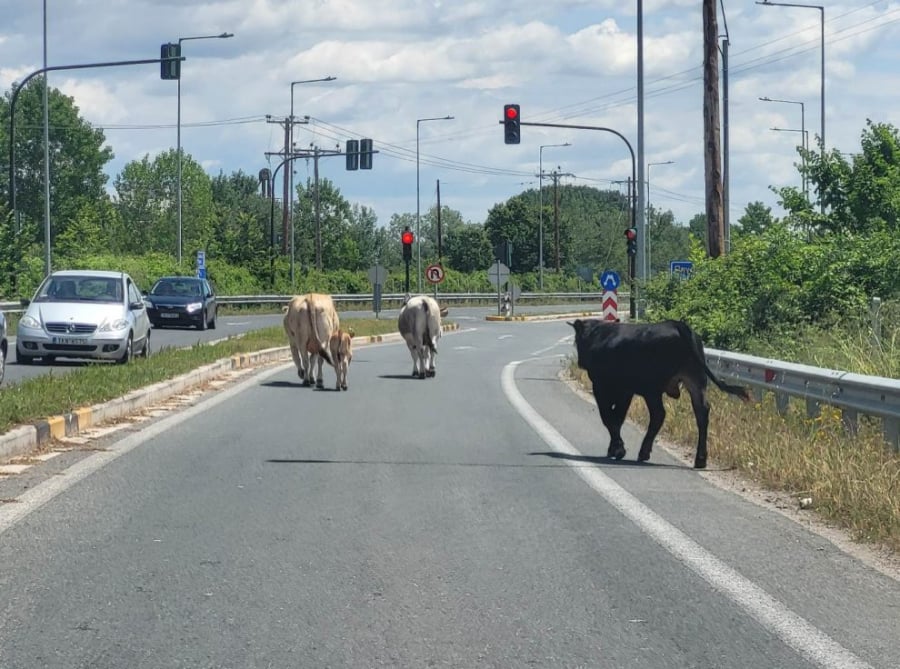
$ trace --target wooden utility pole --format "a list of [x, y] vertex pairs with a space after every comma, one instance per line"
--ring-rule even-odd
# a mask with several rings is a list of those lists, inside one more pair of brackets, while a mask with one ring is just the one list
[[704, 97], [703, 101], [705, 164], [706, 210], [708, 230], [708, 255], [714, 258], [724, 254], [723, 196], [721, 149], [720, 142], [718, 59], [718, 40], [717, 9], [715, 0], [703, 0], [702, 10], [704, 35]]

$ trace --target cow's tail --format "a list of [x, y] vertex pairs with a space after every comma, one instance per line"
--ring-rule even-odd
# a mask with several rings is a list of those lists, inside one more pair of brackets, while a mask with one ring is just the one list
[[716, 377], [706, 362], [702, 341], [690, 328], [687, 324], [682, 321], [676, 321], [676, 326], [680, 333], [687, 341], [696, 360], [703, 368], [706, 374], [721, 391], [734, 395], [746, 402], [752, 401], [750, 395], [747, 389], [741, 386], [725, 383]]
[[318, 354], [322, 356], [330, 365], [334, 366], [334, 363], [331, 358], [328, 348], [328, 342], [323, 342], [319, 334], [317, 325], [318, 319], [318, 313], [322, 310], [313, 303], [310, 303], [308, 311], [311, 327], [312, 334], [318, 348]]
[[436, 320], [436, 315], [432, 315], [430, 312], [427, 300], [423, 300], [422, 303], [424, 311], [424, 315], [425, 323], [423, 339], [423, 345], [428, 347], [431, 351], [433, 355], [437, 353], [434, 335], [431, 331], [436, 324], [431, 321]]

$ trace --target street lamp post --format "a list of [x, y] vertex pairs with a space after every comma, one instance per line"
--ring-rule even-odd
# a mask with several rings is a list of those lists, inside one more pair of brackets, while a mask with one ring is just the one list
[[542, 162], [542, 152], [544, 148], [553, 147], [562, 147], [571, 146], [571, 143], [567, 142], [561, 144], [541, 145], [539, 149], [539, 289], [543, 291], [543, 272], [544, 268], [543, 249], [543, 211], [542, 188], [542, 179], [543, 175]]
[[[805, 106], [802, 101], [798, 101], [779, 99], [772, 99], [768, 97], [758, 97], [762, 101], [795, 104], [799, 105], [801, 109], [801, 129], [803, 141], [803, 148], [808, 151], [808, 146], [807, 135], [805, 127]], [[807, 180], [805, 170], [804, 168], [803, 175], [802, 185], [804, 196], [808, 199]], [[806, 161], [805, 153], [802, 157], [802, 163], [805, 169]]]
[[453, 120], [453, 116], [448, 115], [443, 117], [434, 117], [417, 119], [416, 126], [416, 197], [417, 201], [416, 222], [416, 230], [417, 262], [416, 266], [417, 272], [417, 290], [420, 294], [422, 290], [421, 255], [420, 214], [420, 200], [419, 195], [420, 191], [419, 178], [419, 127], [421, 122], [440, 120]]
[[[784, 132], [797, 132], [801, 133], [801, 146], [805, 148], [808, 147], [808, 131], [804, 129], [799, 129], [783, 128], [773, 127], [769, 129], [773, 131]], [[803, 183], [803, 187], [804, 195], [807, 195], [806, 190], [806, 180], [804, 174]]]
[[[180, 268], [182, 261], [182, 160], [181, 137], [181, 77], [180, 72], [177, 81], [177, 263]], [[183, 41], [207, 39], [224, 39], [233, 37], [233, 33], [224, 32], [217, 35], [212, 35], [181, 37], [178, 40], [178, 54], [181, 55], [181, 44]]]
[[659, 162], [652, 162], [647, 164], [647, 222], [646, 239], [644, 247], [646, 250], [646, 267], [648, 279], [651, 274], [651, 242], [650, 233], [652, 212], [652, 208], [650, 204], [650, 167], [656, 165], [667, 165], [675, 163], [671, 160]]
[[756, 1], [756, 4], [770, 6], [777, 6], [807, 8], [817, 9], [820, 13], [820, 36], [821, 48], [820, 71], [820, 131], [821, 151], [824, 158], [825, 146], [825, 52], [824, 25], [825, 21], [824, 16], [824, 6], [819, 5], [771, 2], [768, 0]]
[[[295, 284], [295, 250], [293, 208], [294, 186], [294, 172], [293, 165], [291, 165], [289, 181], [290, 183], [290, 191], [287, 205], [290, 224], [291, 228], [290, 241], [290, 278], [292, 290]], [[290, 86], [291, 100], [291, 104], [289, 122], [289, 150], [292, 154], [294, 150], [293, 130], [294, 124], [294, 86], [300, 84], [335, 81], [336, 77], [330, 75], [325, 77], [309, 80], [304, 80], [292, 81]]]

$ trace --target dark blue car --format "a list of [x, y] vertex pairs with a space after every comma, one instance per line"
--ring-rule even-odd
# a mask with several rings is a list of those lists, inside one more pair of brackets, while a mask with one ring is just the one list
[[217, 310], [217, 302], [215, 293], [211, 285], [206, 279], [174, 276], [159, 278], [150, 291], [145, 293], [145, 300], [150, 321], [154, 327], [179, 326], [194, 326], [201, 330], [216, 328]]

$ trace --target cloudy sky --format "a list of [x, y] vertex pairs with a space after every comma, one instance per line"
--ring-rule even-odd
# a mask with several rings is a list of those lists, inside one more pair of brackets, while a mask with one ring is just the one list
[[[504, 103], [520, 103], [523, 121], [605, 126], [623, 133], [637, 150], [636, 3], [619, 0], [476, 0], [0, 0], [0, 91], [43, 65], [43, 18], [46, 5], [48, 65], [158, 58], [161, 43], [188, 37], [233, 32], [233, 38], [184, 41], [181, 89], [182, 146], [213, 175], [241, 170], [251, 174], [277, 165], [284, 134], [277, 122], [291, 111], [291, 82], [334, 76], [336, 81], [293, 86], [294, 115], [310, 121], [295, 128], [296, 146], [331, 149], [351, 138], [371, 137], [377, 150], [372, 171], [346, 172], [342, 158], [322, 159], [319, 173], [335, 182], [349, 201], [372, 207], [384, 225], [393, 213], [416, 212], [416, 138], [418, 134], [421, 211], [435, 205], [438, 179], [442, 204], [461, 211], [466, 220], [482, 223], [490, 207], [536, 184], [542, 145], [572, 143], [543, 149], [543, 169], [572, 173], [564, 182], [616, 189], [632, 170], [625, 144], [611, 133], [523, 126], [520, 146], [504, 145], [500, 120]], [[725, 22], [720, 8], [719, 31], [729, 35], [731, 216], [736, 221], [748, 203], [759, 199], [781, 214], [769, 185], [801, 185], [795, 166], [802, 108], [811, 143], [820, 130], [820, 11], [760, 5], [750, 0], [724, 0]], [[703, 210], [702, 19], [698, 0], [644, 0], [645, 163], [674, 162], [650, 167], [650, 201], [684, 221]], [[900, 126], [900, 1], [825, 3], [826, 146], [854, 153], [867, 118]], [[175, 81], [161, 81], [156, 64], [52, 73], [50, 84], [73, 97], [83, 117], [103, 130], [116, 156], [107, 169], [113, 178], [127, 162], [176, 147], [177, 90]], [[297, 160], [295, 180], [312, 174], [312, 162]], [[760, 97], [797, 101], [804, 105], [759, 101]], [[454, 120], [416, 121], [448, 115]]]

